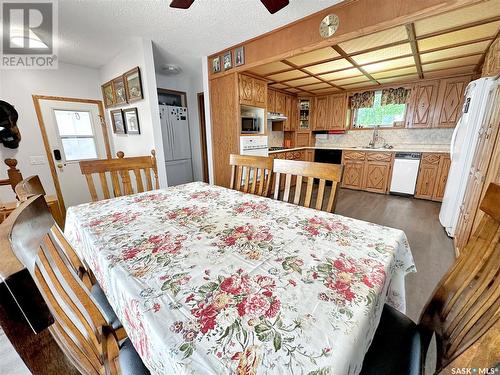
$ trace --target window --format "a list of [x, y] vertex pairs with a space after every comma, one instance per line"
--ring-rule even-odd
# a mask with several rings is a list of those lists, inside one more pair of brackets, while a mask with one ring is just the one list
[[395, 123], [404, 121], [406, 109], [406, 104], [393, 104], [381, 105], [382, 91], [376, 91], [375, 94], [373, 107], [369, 108], [359, 108], [354, 111], [354, 128], [369, 128], [377, 125], [383, 127], [393, 127]]
[[90, 112], [65, 110], [54, 110], [57, 127], [61, 141], [66, 161], [73, 161], [98, 158], [91, 117]]

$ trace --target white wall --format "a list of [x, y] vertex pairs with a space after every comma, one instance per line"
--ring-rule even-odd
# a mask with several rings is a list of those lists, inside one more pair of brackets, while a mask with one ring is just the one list
[[[161, 134], [156, 83], [152, 47], [152, 41], [140, 38], [132, 38], [130, 42], [125, 49], [100, 68], [100, 76], [101, 82], [106, 82], [116, 77], [137, 66], [140, 68], [144, 99], [130, 104], [125, 105], [118, 107], [123, 109], [136, 107], [138, 111], [140, 129], [141, 135], [114, 134], [111, 130], [110, 143], [114, 154], [118, 151], [123, 151], [126, 156], [131, 156], [148, 155], [152, 149], [156, 150], [160, 182], [161, 187], [166, 187], [166, 175], [164, 164], [163, 144]], [[106, 111], [106, 120], [111, 129], [111, 122], [110, 111], [116, 108], [111, 108]]]
[[201, 67], [198, 75], [191, 75], [184, 73], [173, 76], [169, 76], [158, 73], [156, 73], [157, 88], [176, 90], [186, 92], [187, 100], [189, 123], [194, 180], [201, 181], [203, 177], [201, 145], [198, 107], [197, 100], [197, 93], [202, 92], [203, 90], [201, 71]]
[[[20, 130], [22, 138], [18, 149], [10, 150], [0, 145], [0, 179], [6, 178], [5, 173], [6, 167], [2, 161], [6, 158], [17, 158], [18, 166], [24, 177], [36, 174], [40, 176], [42, 183], [48, 194], [55, 194], [55, 190], [47, 160], [39, 126], [33, 104], [32, 95], [43, 95], [60, 96], [87, 99], [101, 99], [99, 70], [60, 62], [58, 70], [8, 70], [0, 71], [1, 99], [10, 103], [15, 107], [19, 114], [18, 126]], [[0, 201], [13, 201], [15, 197], [10, 187], [0, 187]], [[44, 165], [30, 165], [30, 156], [42, 156], [45, 160]]]

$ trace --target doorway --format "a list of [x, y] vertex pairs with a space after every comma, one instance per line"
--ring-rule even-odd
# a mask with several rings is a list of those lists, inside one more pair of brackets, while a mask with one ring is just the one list
[[205, 110], [204, 101], [204, 94], [205, 93], [201, 92], [197, 94], [198, 107], [200, 132], [200, 140], [202, 156], [203, 181], [207, 183], [209, 182], [208, 161], [207, 147], [206, 128]]
[[102, 159], [111, 158], [111, 153], [102, 104], [100, 100], [91, 100], [33, 95], [33, 100], [54, 184], [63, 215], [68, 207], [92, 201], [90, 196], [85, 179], [80, 170], [79, 161], [84, 160]]

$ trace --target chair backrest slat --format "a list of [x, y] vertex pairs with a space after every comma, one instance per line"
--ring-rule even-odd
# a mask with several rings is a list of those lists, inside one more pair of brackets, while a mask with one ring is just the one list
[[271, 191], [272, 173], [272, 167], [273, 163], [272, 158], [260, 156], [253, 156], [230, 154], [231, 176], [231, 180], [229, 185], [231, 189], [262, 196], [269, 196]]
[[[458, 366], [469, 363], [469, 358], [474, 356], [474, 344], [492, 331], [498, 331], [500, 320], [500, 185], [491, 183], [488, 188], [480, 207], [484, 214], [478, 227], [459, 257], [439, 283], [431, 299], [424, 309], [420, 321], [424, 339], [430, 341], [431, 334], [435, 333], [438, 353], [437, 372], [449, 365]], [[484, 357], [493, 357], [498, 354], [498, 345], [487, 345], [480, 347]], [[491, 364], [485, 363], [486, 368]]]
[[[338, 192], [338, 184], [342, 178], [343, 167], [341, 165], [321, 163], [275, 159], [273, 167], [275, 174], [275, 180], [274, 199], [280, 199], [281, 189], [283, 192], [281, 200], [288, 202], [290, 197], [294, 180], [295, 182], [293, 197], [293, 203], [298, 205], [302, 202], [305, 207], [314, 207], [315, 209], [333, 212], [335, 208], [336, 197]], [[331, 182], [331, 187], [327, 203], [325, 208], [324, 202], [327, 182]], [[315, 181], [319, 179], [319, 185], [317, 191], [315, 204], [313, 204]], [[280, 180], [283, 173], [285, 176], [285, 182], [283, 188]], [[302, 198], [303, 184], [306, 183], [305, 193]]]
[[[98, 193], [92, 177], [93, 174], [99, 174], [99, 179], [103, 197], [105, 199], [111, 198], [111, 194], [109, 190], [108, 173], [110, 177], [113, 197], [118, 197], [124, 195], [128, 195], [144, 191], [144, 185], [149, 190], [153, 190], [153, 186], [158, 190], [159, 185], [155, 153], [153, 149], [150, 156], [128, 157], [124, 157], [124, 153], [120, 151], [117, 153], [118, 159], [110, 159], [86, 161], [81, 161], [80, 164], [81, 173], [86, 177], [88, 187], [93, 202], [99, 200]], [[135, 177], [133, 185], [129, 171], [133, 171]], [[142, 174], [144, 173], [145, 182], [144, 184]], [[155, 179], [155, 183], [153, 184], [153, 178]]]

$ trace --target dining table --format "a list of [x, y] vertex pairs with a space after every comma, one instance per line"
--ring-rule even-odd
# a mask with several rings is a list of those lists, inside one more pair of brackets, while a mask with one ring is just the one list
[[405, 275], [416, 270], [406, 236], [401, 230], [203, 183], [195, 182], [183, 185], [79, 205], [67, 210], [65, 233], [69, 241], [94, 274], [142, 360], [152, 374], [282, 374], [339, 375], [359, 373], [386, 303], [405, 312]]

